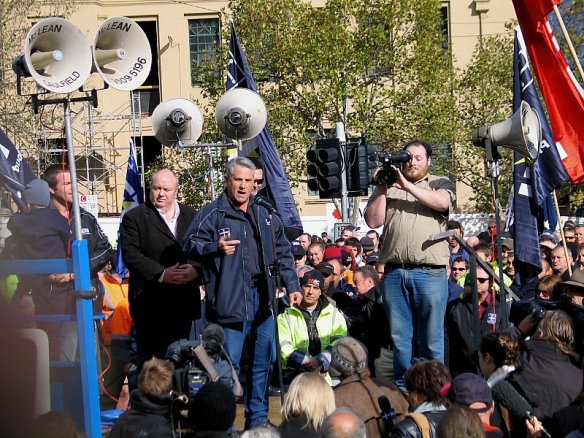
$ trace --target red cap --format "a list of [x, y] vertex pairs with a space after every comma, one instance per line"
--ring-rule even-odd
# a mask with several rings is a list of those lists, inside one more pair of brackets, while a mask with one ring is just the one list
[[335, 245], [326, 248], [324, 252], [324, 256], [323, 260], [326, 261], [333, 259], [343, 260], [342, 259], [341, 248]]

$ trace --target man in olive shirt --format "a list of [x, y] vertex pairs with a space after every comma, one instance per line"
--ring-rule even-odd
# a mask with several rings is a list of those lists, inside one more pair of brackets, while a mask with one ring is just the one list
[[405, 388], [403, 374], [415, 361], [433, 359], [444, 361], [444, 317], [448, 295], [446, 267], [449, 261], [449, 247], [446, 240], [433, 242], [428, 240], [428, 236], [446, 231], [448, 216], [455, 201], [455, 186], [448, 178], [429, 174], [432, 150], [430, 144], [415, 139], [403, 148], [410, 153], [412, 159], [402, 165], [401, 170], [392, 165], [397, 181], [390, 186], [381, 184], [377, 185], [368, 203], [365, 215], [366, 224], [373, 229], [384, 225], [384, 237], [379, 261], [386, 264], [382, 287], [384, 304], [389, 317], [394, 350], [394, 370], [396, 382], [400, 387]]

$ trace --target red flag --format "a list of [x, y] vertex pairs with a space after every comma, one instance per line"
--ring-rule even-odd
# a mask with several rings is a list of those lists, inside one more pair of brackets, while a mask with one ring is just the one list
[[547, 108], [556, 144], [564, 166], [573, 183], [584, 182], [584, 114], [584, 91], [572, 73], [556, 40], [547, 19], [547, 15], [553, 10], [553, 6], [559, 4], [561, 0], [513, 0], [516, 13], [527, 47], [532, 66]]

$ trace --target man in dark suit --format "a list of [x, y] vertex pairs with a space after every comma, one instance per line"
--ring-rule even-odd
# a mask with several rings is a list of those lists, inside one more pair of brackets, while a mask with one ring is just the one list
[[197, 212], [189, 206], [177, 202], [178, 180], [175, 174], [169, 169], [161, 169], [153, 175], [150, 191], [149, 201], [130, 210], [123, 216], [121, 230], [121, 239], [124, 261], [130, 272], [129, 283], [130, 312], [134, 322], [140, 365], [153, 356], [164, 358], [169, 344], [182, 338], [189, 338], [192, 321], [200, 316], [200, 295], [197, 272], [193, 263], [182, 250], [182, 243], [186, 230]]

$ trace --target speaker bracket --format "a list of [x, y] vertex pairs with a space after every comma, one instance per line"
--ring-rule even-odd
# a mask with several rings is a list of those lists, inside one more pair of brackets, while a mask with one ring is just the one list
[[[31, 98], [31, 104], [33, 108], [34, 113], [38, 114], [38, 108], [45, 105], [58, 104], [62, 104], [74, 102], [84, 102], [86, 101], [91, 102], [93, 107], [97, 108], [98, 104], [97, 89], [93, 89], [88, 91], [90, 93], [89, 95], [71, 98], [49, 99], [39, 99], [39, 94], [33, 94], [29, 95]], [[47, 92], [42, 94], [47, 94]]]

